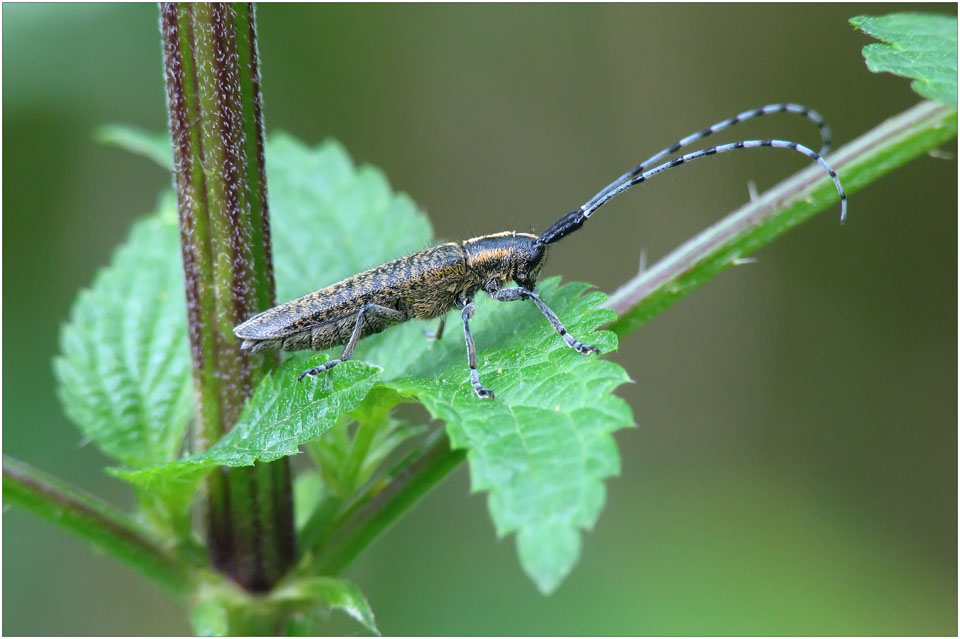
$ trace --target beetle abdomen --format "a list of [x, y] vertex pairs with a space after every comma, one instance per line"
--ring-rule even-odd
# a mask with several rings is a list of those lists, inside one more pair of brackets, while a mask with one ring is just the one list
[[[413, 317], [425, 319], [440, 316], [452, 307], [459, 292], [465, 287], [475, 285], [459, 244], [448, 243], [419, 252], [374, 268], [312, 293], [255, 315], [233, 329], [234, 334], [243, 340], [241, 348], [252, 353], [270, 349], [295, 350], [310, 348], [320, 350], [348, 342], [355, 325], [357, 314], [367, 304], [374, 304], [404, 313], [404, 320]], [[380, 332], [395, 322], [380, 317], [366, 316], [361, 328], [361, 337]]]
[[[322, 350], [347, 343], [356, 324], [356, 315], [349, 315], [315, 324], [312, 328], [280, 337], [266, 339], [244, 338], [240, 348], [248, 352], [255, 353], [273, 349], [292, 351], [305, 349]], [[380, 317], [366, 315], [361, 327], [360, 338], [381, 332], [395, 323]]]

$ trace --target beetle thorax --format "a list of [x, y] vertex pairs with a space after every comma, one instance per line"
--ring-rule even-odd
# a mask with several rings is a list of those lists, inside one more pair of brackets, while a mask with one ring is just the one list
[[463, 245], [468, 267], [478, 275], [482, 282], [497, 281], [501, 286], [511, 279], [523, 286], [533, 289], [543, 263], [544, 248], [536, 244], [537, 236], [525, 233], [505, 232], [466, 240]]

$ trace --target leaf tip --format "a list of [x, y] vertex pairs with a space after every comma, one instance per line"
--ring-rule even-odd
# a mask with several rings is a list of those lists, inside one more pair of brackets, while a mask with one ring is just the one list
[[565, 526], [529, 526], [521, 529], [517, 536], [517, 547], [521, 563], [525, 571], [543, 595], [548, 596], [556, 590], [571, 571], [579, 557], [581, 546], [580, 534], [576, 528]]

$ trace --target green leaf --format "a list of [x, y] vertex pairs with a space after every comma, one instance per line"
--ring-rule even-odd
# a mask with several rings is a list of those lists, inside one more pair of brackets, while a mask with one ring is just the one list
[[170, 141], [169, 133], [151, 133], [135, 127], [124, 125], [112, 124], [99, 127], [94, 134], [95, 140], [102, 144], [119, 148], [144, 157], [151, 160], [168, 171], [172, 169], [173, 156]]
[[[629, 406], [611, 392], [629, 379], [623, 368], [613, 363], [577, 353], [565, 345], [533, 304], [499, 303], [486, 298], [477, 300], [477, 312], [470, 325], [478, 347], [478, 368], [481, 381], [497, 393], [494, 401], [478, 401], [469, 382], [462, 336], [451, 336], [414, 364], [410, 374], [386, 383], [397, 390], [417, 397], [436, 418], [445, 420], [452, 447], [467, 449], [473, 490], [490, 492], [488, 507], [499, 536], [515, 532], [522, 566], [544, 593], [554, 590], [576, 562], [580, 550], [579, 531], [592, 528], [604, 503], [605, 492], [602, 480], [619, 473], [619, 458], [611, 432], [634, 423]], [[598, 291], [582, 295], [588, 285], [574, 282], [561, 287], [557, 277], [541, 282], [541, 295], [576, 337], [607, 352], [616, 348], [617, 340], [611, 332], [594, 330], [616, 318], [612, 312], [596, 308], [607, 297]]]
[[288, 604], [293, 603], [301, 610], [326, 612], [333, 610], [340, 610], [354, 619], [374, 634], [380, 635], [373, 613], [365, 596], [355, 584], [344, 580], [322, 577], [309, 577], [282, 586], [270, 594], [270, 600]]
[[259, 461], [269, 462], [298, 452], [299, 446], [320, 437], [340, 419], [341, 415], [356, 408], [369, 392], [379, 372], [378, 368], [359, 361], [345, 362], [314, 383], [299, 383], [296, 378], [300, 371], [317, 365], [327, 358], [321, 355], [292, 357], [261, 382], [230, 432], [205, 451], [193, 454], [175, 462], [134, 470], [112, 470], [113, 473], [134, 483], [143, 490], [162, 495], [179, 510], [187, 507], [198, 482], [209, 471], [219, 466], [249, 466]]
[[54, 371], [60, 383], [59, 394], [67, 414], [105, 454], [132, 466], [154, 465], [176, 458], [191, 410], [189, 353], [185, 328], [185, 305], [182, 270], [178, 258], [178, 230], [172, 201], [166, 198], [158, 214], [135, 223], [127, 242], [115, 253], [110, 266], [98, 273], [91, 288], [80, 293], [72, 309], [69, 323], [61, 327], [61, 355], [54, 360]]
[[957, 38], [958, 24], [957, 17], [916, 13], [897, 13], [884, 16], [857, 16], [850, 20], [852, 25], [870, 35], [889, 44], [871, 44], [864, 47], [863, 52], [868, 68], [874, 72], [888, 72], [915, 79], [911, 84], [912, 89], [920, 95], [943, 104], [956, 106], [958, 102], [958, 42]]

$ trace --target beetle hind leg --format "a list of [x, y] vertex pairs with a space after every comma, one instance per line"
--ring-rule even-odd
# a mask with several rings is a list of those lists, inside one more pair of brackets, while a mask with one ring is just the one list
[[392, 321], [398, 322], [406, 320], [407, 316], [400, 311], [375, 304], [365, 304], [358, 312], [353, 330], [340, 357], [329, 361], [319, 366], [304, 371], [299, 374], [297, 380], [301, 381], [308, 376], [316, 376], [350, 359], [358, 341], [361, 337], [365, 317], [376, 318], [382, 318]]

